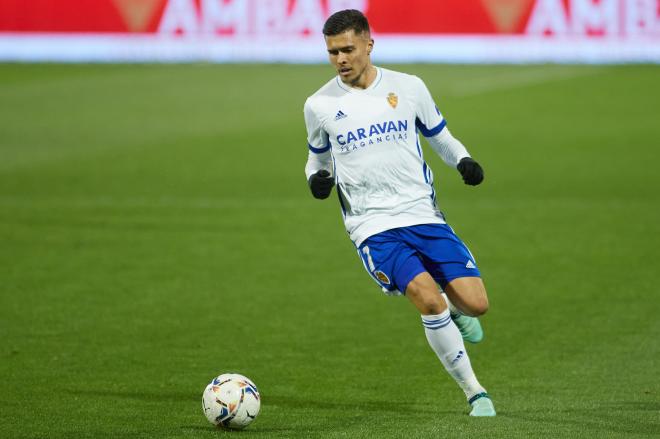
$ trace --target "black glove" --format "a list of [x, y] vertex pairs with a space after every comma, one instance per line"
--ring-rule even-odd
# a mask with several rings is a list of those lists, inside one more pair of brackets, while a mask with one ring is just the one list
[[469, 185], [475, 186], [479, 184], [483, 181], [484, 177], [484, 173], [482, 168], [476, 161], [469, 157], [464, 157], [466, 158], [461, 159], [457, 166], [458, 170], [462, 176], [465, 183]]
[[308, 182], [312, 193], [315, 198], [320, 199], [325, 199], [330, 195], [332, 188], [335, 184], [334, 179], [327, 170], [320, 170], [314, 174], [310, 176], [310, 177]]

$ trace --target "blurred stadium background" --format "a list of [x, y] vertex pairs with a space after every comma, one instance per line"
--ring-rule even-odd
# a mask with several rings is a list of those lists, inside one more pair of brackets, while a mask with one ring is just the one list
[[28, 3], [18, 0], [0, 0], [0, 59], [15, 61], [205, 61], [238, 62], [324, 62], [325, 56], [318, 48], [323, 41], [319, 31], [328, 15], [335, 11], [350, 8], [360, 9], [368, 15], [374, 34], [382, 43], [375, 54], [379, 62], [467, 62], [471, 63], [536, 62], [660, 62], [660, 23], [657, 0], [344, 0], [57, 0], [32, 0]]
[[[210, 427], [201, 413], [201, 391], [220, 372], [235, 371], [253, 378], [263, 394], [262, 412], [245, 436], [265, 437], [649, 437], [660, 433], [658, 250], [660, 231], [660, 105], [660, 2], [656, 0], [30, 0], [0, 0], [0, 253], [0, 438], [213, 437], [225, 434]], [[420, 75], [425, 80], [453, 131], [486, 168], [485, 184], [470, 189], [427, 148], [426, 156], [435, 171], [438, 199], [451, 224], [475, 252], [491, 295], [492, 310], [483, 319], [486, 341], [469, 349], [476, 371], [494, 397], [498, 418], [468, 420], [466, 403], [428, 348], [415, 311], [402, 299], [383, 298], [362, 267], [345, 233], [335, 198], [320, 203], [310, 197], [302, 172], [307, 153], [302, 108], [304, 100], [335, 73], [326, 64], [320, 28], [330, 12], [349, 7], [365, 10], [374, 28], [376, 64]]]

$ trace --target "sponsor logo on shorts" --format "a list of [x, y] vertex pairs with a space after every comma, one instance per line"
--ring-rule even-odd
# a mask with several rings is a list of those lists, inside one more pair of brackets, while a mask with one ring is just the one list
[[377, 279], [385, 284], [390, 284], [390, 280], [388, 276], [383, 272], [379, 270], [373, 272]]
[[466, 265], [466, 268], [471, 269], [475, 269], [476, 267], [474, 263], [470, 260], [469, 259]]

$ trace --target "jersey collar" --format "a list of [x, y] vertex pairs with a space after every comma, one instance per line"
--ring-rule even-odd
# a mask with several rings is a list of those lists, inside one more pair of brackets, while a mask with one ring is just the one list
[[376, 88], [380, 82], [382, 78], [382, 70], [378, 67], [374, 66], [376, 69], [377, 73], [376, 77], [372, 83], [365, 89], [354, 88], [347, 85], [342, 82], [339, 76], [336, 77], [336, 81], [339, 87], [347, 92], [356, 93], [366, 92]]

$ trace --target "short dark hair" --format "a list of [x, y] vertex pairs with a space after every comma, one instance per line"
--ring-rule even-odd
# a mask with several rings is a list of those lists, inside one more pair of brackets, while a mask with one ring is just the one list
[[369, 33], [370, 30], [368, 21], [366, 17], [361, 11], [353, 9], [349, 9], [345, 10], [339, 11], [330, 16], [325, 23], [323, 29], [323, 34], [326, 36], [333, 36], [352, 30], [357, 34], [361, 34], [365, 32]]

